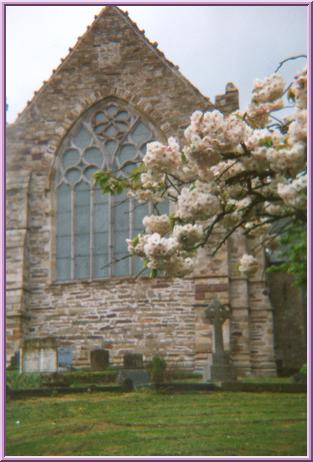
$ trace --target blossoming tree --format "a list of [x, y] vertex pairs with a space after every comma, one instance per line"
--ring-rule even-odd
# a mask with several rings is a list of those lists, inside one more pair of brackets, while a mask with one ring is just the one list
[[[307, 173], [306, 160], [307, 138], [307, 71], [302, 70], [287, 89], [281, 75], [275, 73], [264, 79], [255, 81], [250, 104], [244, 114], [238, 111], [226, 116], [216, 110], [204, 113], [197, 111], [192, 114], [190, 124], [185, 131], [183, 140], [179, 143], [175, 138], [169, 138], [168, 143], [153, 142], [148, 144], [146, 153], [141, 164], [135, 167], [127, 180], [116, 172], [96, 172], [96, 181], [104, 192], [120, 193], [122, 189], [128, 188], [128, 195], [140, 202], [152, 202], [156, 211], [159, 203], [166, 201], [173, 204], [168, 215], [154, 214], [143, 218], [144, 232], [127, 241], [129, 253], [143, 258], [145, 267], [150, 269], [153, 276], [163, 274], [180, 277], [192, 273], [199, 249], [207, 244], [216, 228], [224, 233], [214, 252], [237, 230], [241, 230], [247, 237], [256, 238], [265, 246], [273, 246], [279, 238], [298, 228], [304, 230], [306, 225], [306, 187]], [[257, 261], [254, 256], [244, 254], [239, 263], [239, 270], [246, 275], [257, 271]], [[293, 111], [281, 121], [272, 113], [285, 107], [284, 95], [293, 103]]]

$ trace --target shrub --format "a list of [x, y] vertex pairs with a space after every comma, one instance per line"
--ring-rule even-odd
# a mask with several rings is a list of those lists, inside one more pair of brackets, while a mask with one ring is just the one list
[[299, 383], [306, 383], [307, 379], [307, 364], [304, 364], [300, 369], [293, 377], [294, 382]]
[[7, 371], [7, 384], [11, 390], [29, 389], [40, 388], [42, 385], [42, 379], [40, 373], [20, 373], [17, 371]]
[[169, 369], [167, 372], [167, 379], [170, 381], [198, 381], [202, 379], [202, 374], [187, 370], [180, 369], [176, 369], [172, 368], [174, 369]]
[[164, 358], [158, 356], [154, 356], [149, 367], [150, 371], [151, 378], [151, 382], [155, 384], [159, 384], [164, 382], [165, 376], [166, 366], [167, 368], [166, 362]]
[[95, 371], [97, 372], [89, 371], [80, 371], [66, 372], [62, 374], [69, 380], [71, 385], [84, 384], [101, 384], [114, 383], [116, 379], [118, 371], [117, 369], [108, 369], [104, 371]]

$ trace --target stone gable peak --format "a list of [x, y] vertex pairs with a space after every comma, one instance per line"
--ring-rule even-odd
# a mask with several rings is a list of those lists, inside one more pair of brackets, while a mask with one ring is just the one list
[[[74, 47], [70, 48], [67, 56], [61, 59], [60, 65], [52, 71], [52, 74], [39, 90], [34, 92], [34, 96], [28, 103], [14, 124], [24, 121], [25, 116], [28, 120], [29, 112], [39, 115], [42, 98], [52, 100], [52, 94], [57, 95], [60, 88], [62, 94], [66, 85], [72, 95], [75, 82], [72, 74], [77, 74], [77, 80], [82, 82], [86, 81], [85, 93], [101, 93], [100, 86], [112, 86], [112, 80], [118, 88], [123, 73], [123, 83], [125, 87], [125, 77], [129, 72], [129, 79], [141, 79], [143, 69], [146, 76], [150, 70], [152, 79], [167, 77], [177, 81], [177, 85], [188, 94], [208, 107], [212, 106], [210, 100], [206, 97], [180, 73], [177, 66], [170, 62], [158, 48], [157, 42], [151, 42], [145, 35], [145, 31], [139, 29], [136, 23], [129, 18], [128, 12], [125, 12], [113, 5], [104, 7], [84, 33], [77, 41]], [[95, 85], [91, 86], [90, 73], [95, 75]], [[143, 83], [149, 85], [147, 77]], [[116, 87], [112, 93], [116, 92]]]

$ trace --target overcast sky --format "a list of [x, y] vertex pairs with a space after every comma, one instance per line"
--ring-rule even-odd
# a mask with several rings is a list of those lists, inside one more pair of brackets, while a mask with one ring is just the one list
[[[249, 100], [253, 79], [262, 78], [274, 71], [280, 61], [291, 56], [306, 53], [307, 39], [307, 7], [302, 5], [290, 6], [222, 6], [140, 6], [122, 7], [129, 12], [131, 19], [137, 23], [140, 29], [144, 29], [149, 40], [158, 42], [160, 50], [164, 52], [168, 59], [179, 66], [182, 73], [205, 95], [210, 97], [213, 103], [216, 94], [223, 93], [227, 82], [232, 81], [239, 88], [241, 109], [245, 108]], [[68, 48], [75, 44], [78, 36], [83, 34], [95, 15], [101, 11], [101, 6], [20, 6], [6, 7], [6, 55], [8, 122], [13, 122], [33, 95], [34, 91], [40, 88], [44, 80], [48, 80], [52, 71], [68, 53]], [[303, 67], [305, 60], [301, 59], [289, 63], [282, 71], [288, 80]]]

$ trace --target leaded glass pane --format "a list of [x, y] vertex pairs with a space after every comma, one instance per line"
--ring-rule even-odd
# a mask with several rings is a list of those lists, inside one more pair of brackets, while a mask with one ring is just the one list
[[70, 189], [66, 184], [62, 184], [58, 189], [57, 192], [58, 190], [57, 202], [58, 212], [63, 212], [61, 211], [67, 212], [71, 210], [71, 198]]
[[103, 112], [98, 112], [95, 117], [96, 123], [103, 122], [105, 121], [105, 116]]
[[57, 279], [60, 281], [66, 281], [71, 279], [71, 262], [70, 258], [57, 258], [56, 261], [56, 265]]
[[94, 129], [97, 134], [101, 134], [101, 133], [105, 128], [106, 127], [105, 124], [100, 124], [98, 125], [94, 128]]
[[117, 156], [120, 163], [120, 165], [129, 160], [133, 160], [136, 156], [137, 151], [136, 150], [134, 146], [135, 145], [128, 144], [124, 144], [120, 149]]
[[78, 168], [70, 168], [72, 169], [68, 170], [65, 176], [68, 181], [71, 185], [73, 185], [79, 181], [81, 176], [81, 170]]
[[126, 239], [128, 239], [129, 235], [129, 233], [128, 228], [122, 231], [120, 230], [114, 234], [114, 243], [116, 251], [120, 253], [121, 252], [125, 252], [126, 255], [127, 253], [127, 246]]
[[117, 132], [116, 128], [112, 125], [110, 126], [106, 129], [104, 133], [108, 137], [114, 138], [117, 134]]
[[63, 256], [61, 257], [65, 258], [70, 257], [71, 255], [71, 236], [69, 235], [67, 236], [58, 236], [57, 243], [57, 249], [56, 247], [57, 255]]
[[95, 255], [94, 260], [94, 277], [97, 278], [103, 278], [108, 277], [108, 260], [107, 255]]
[[91, 137], [90, 133], [83, 127], [81, 127], [77, 133], [73, 138], [73, 143], [79, 148], [83, 149], [87, 147], [90, 143], [92, 138]]
[[80, 160], [80, 156], [79, 151], [78, 151], [74, 149], [70, 149], [66, 151], [65, 151], [63, 155], [63, 164], [65, 168], [76, 165], [79, 161]]
[[74, 274], [74, 278], [77, 279], [89, 279], [90, 275], [89, 258], [89, 256], [77, 256], [75, 259]]
[[[75, 200], [76, 198], [75, 217], [74, 233], [77, 237], [82, 234], [85, 234], [89, 236], [90, 232], [90, 186], [85, 183], [79, 183], [75, 189], [76, 195]], [[77, 252], [74, 253], [77, 255]]]
[[103, 232], [107, 231], [109, 226], [108, 219], [108, 205], [106, 204], [95, 204], [94, 207], [94, 231], [97, 232]]
[[168, 202], [160, 202], [162, 203], [158, 203], [156, 207], [158, 212], [159, 212], [160, 215], [164, 214], [168, 214], [169, 212], [169, 206]]
[[112, 273], [113, 276], [124, 276], [129, 275], [129, 258], [124, 258], [128, 256], [127, 255], [124, 251], [124, 253], [119, 253], [115, 255], [115, 261], [112, 266], [113, 266]]
[[130, 221], [129, 212], [129, 201], [126, 192], [118, 195], [114, 196], [114, 204], [112, 209], [113, 221], [116, 234], [123, 230], [129, 230], [129, 219]]
[[105, 149], [110, 156], [110, 160], [112, 158], [111, 156], [115, 151], [118, 145], [118, 143], [112, 140], [105, 142]]
[[89, 208], [85, 207], [77, 207], [76, 210], [76, 216], [75, 229], [77, 234], [82, 233], [89, 233], [90, 231], [90, 212]]
[[140, 275], [144, 276], [148, 275], [149, 271], [150, 270], [146, 269], [143, 272], [143, 262], [141, 258], [137, 257], [132, 257], [133, 263], [133, 273], [135, 276], [139, 274], [140, 272]]
[[98, 148], [93, 147], [86, 149], [86, 150], [84, 154], [84, 158], [86, 162], [91, 163], [96, 165], [100, 168], [102, 164], [103, 156], [101, 152]]
[[116, 123], [116, 127], [118, 131], [126, 132], [127, 130], [127, 124], [121, 121]]
[[94, 248], [93, 246], [94, 255], [98, 255], [103, 254], [107, 255], [108, 253], [108, 233], [99, 232], [94, 234]]
[[75, 243], [75, 258], [81, 256], [88, 256], [90, 253], [90, 233], [86, 234], [81, 234], [75, 235], [74, 239]]
[[84, 171], [85, 178], [91, 182], [93, 181], [93, 176], [99, 169], [95, 167], [91, 166], [88, 166]]
[[66, 236], [66, 235], [70, 236], [71, 234], [71, 216], [70, 211], [65, 211], [67, 212], [58, 212], [57, 217], [57, 236]]
[[104, 194], [99, 188], [95, 188], [94, 199], [95, 204], [107, 204], [108, 202], [108, 195]]
[[142, 123], [140, 122], [136, 127], [131, 134], [132, 138], [138, 145], [143, 143], [151, 138], [151, 133], [149, 129]]
[[120, 111], [117, 116], [118, 120], [127, 121], [128, 121], [130, 117], [127, 111]]
[[117, 108], [115, 104], [109, 104], [106, 109], [108, 114], [112, 117], [113, 116], [117, 113]]
[[75, 188], [76, 196], [76, 205], [79, 206], [85, 206], [89, 207], [90, 201], [90, 191], [91, 189], [89, 184], [84, 182], [80, 182]]
[[143, 225], [142, 221], [145, 216], [149, 215], [149, 209], [148, 204], [140, 204], [136, 202], [135, 201], [135, 205], [133, 207], [133, 215], [134, 231], [134, 235], [138, 234], [139, 232], [143, 230]]

